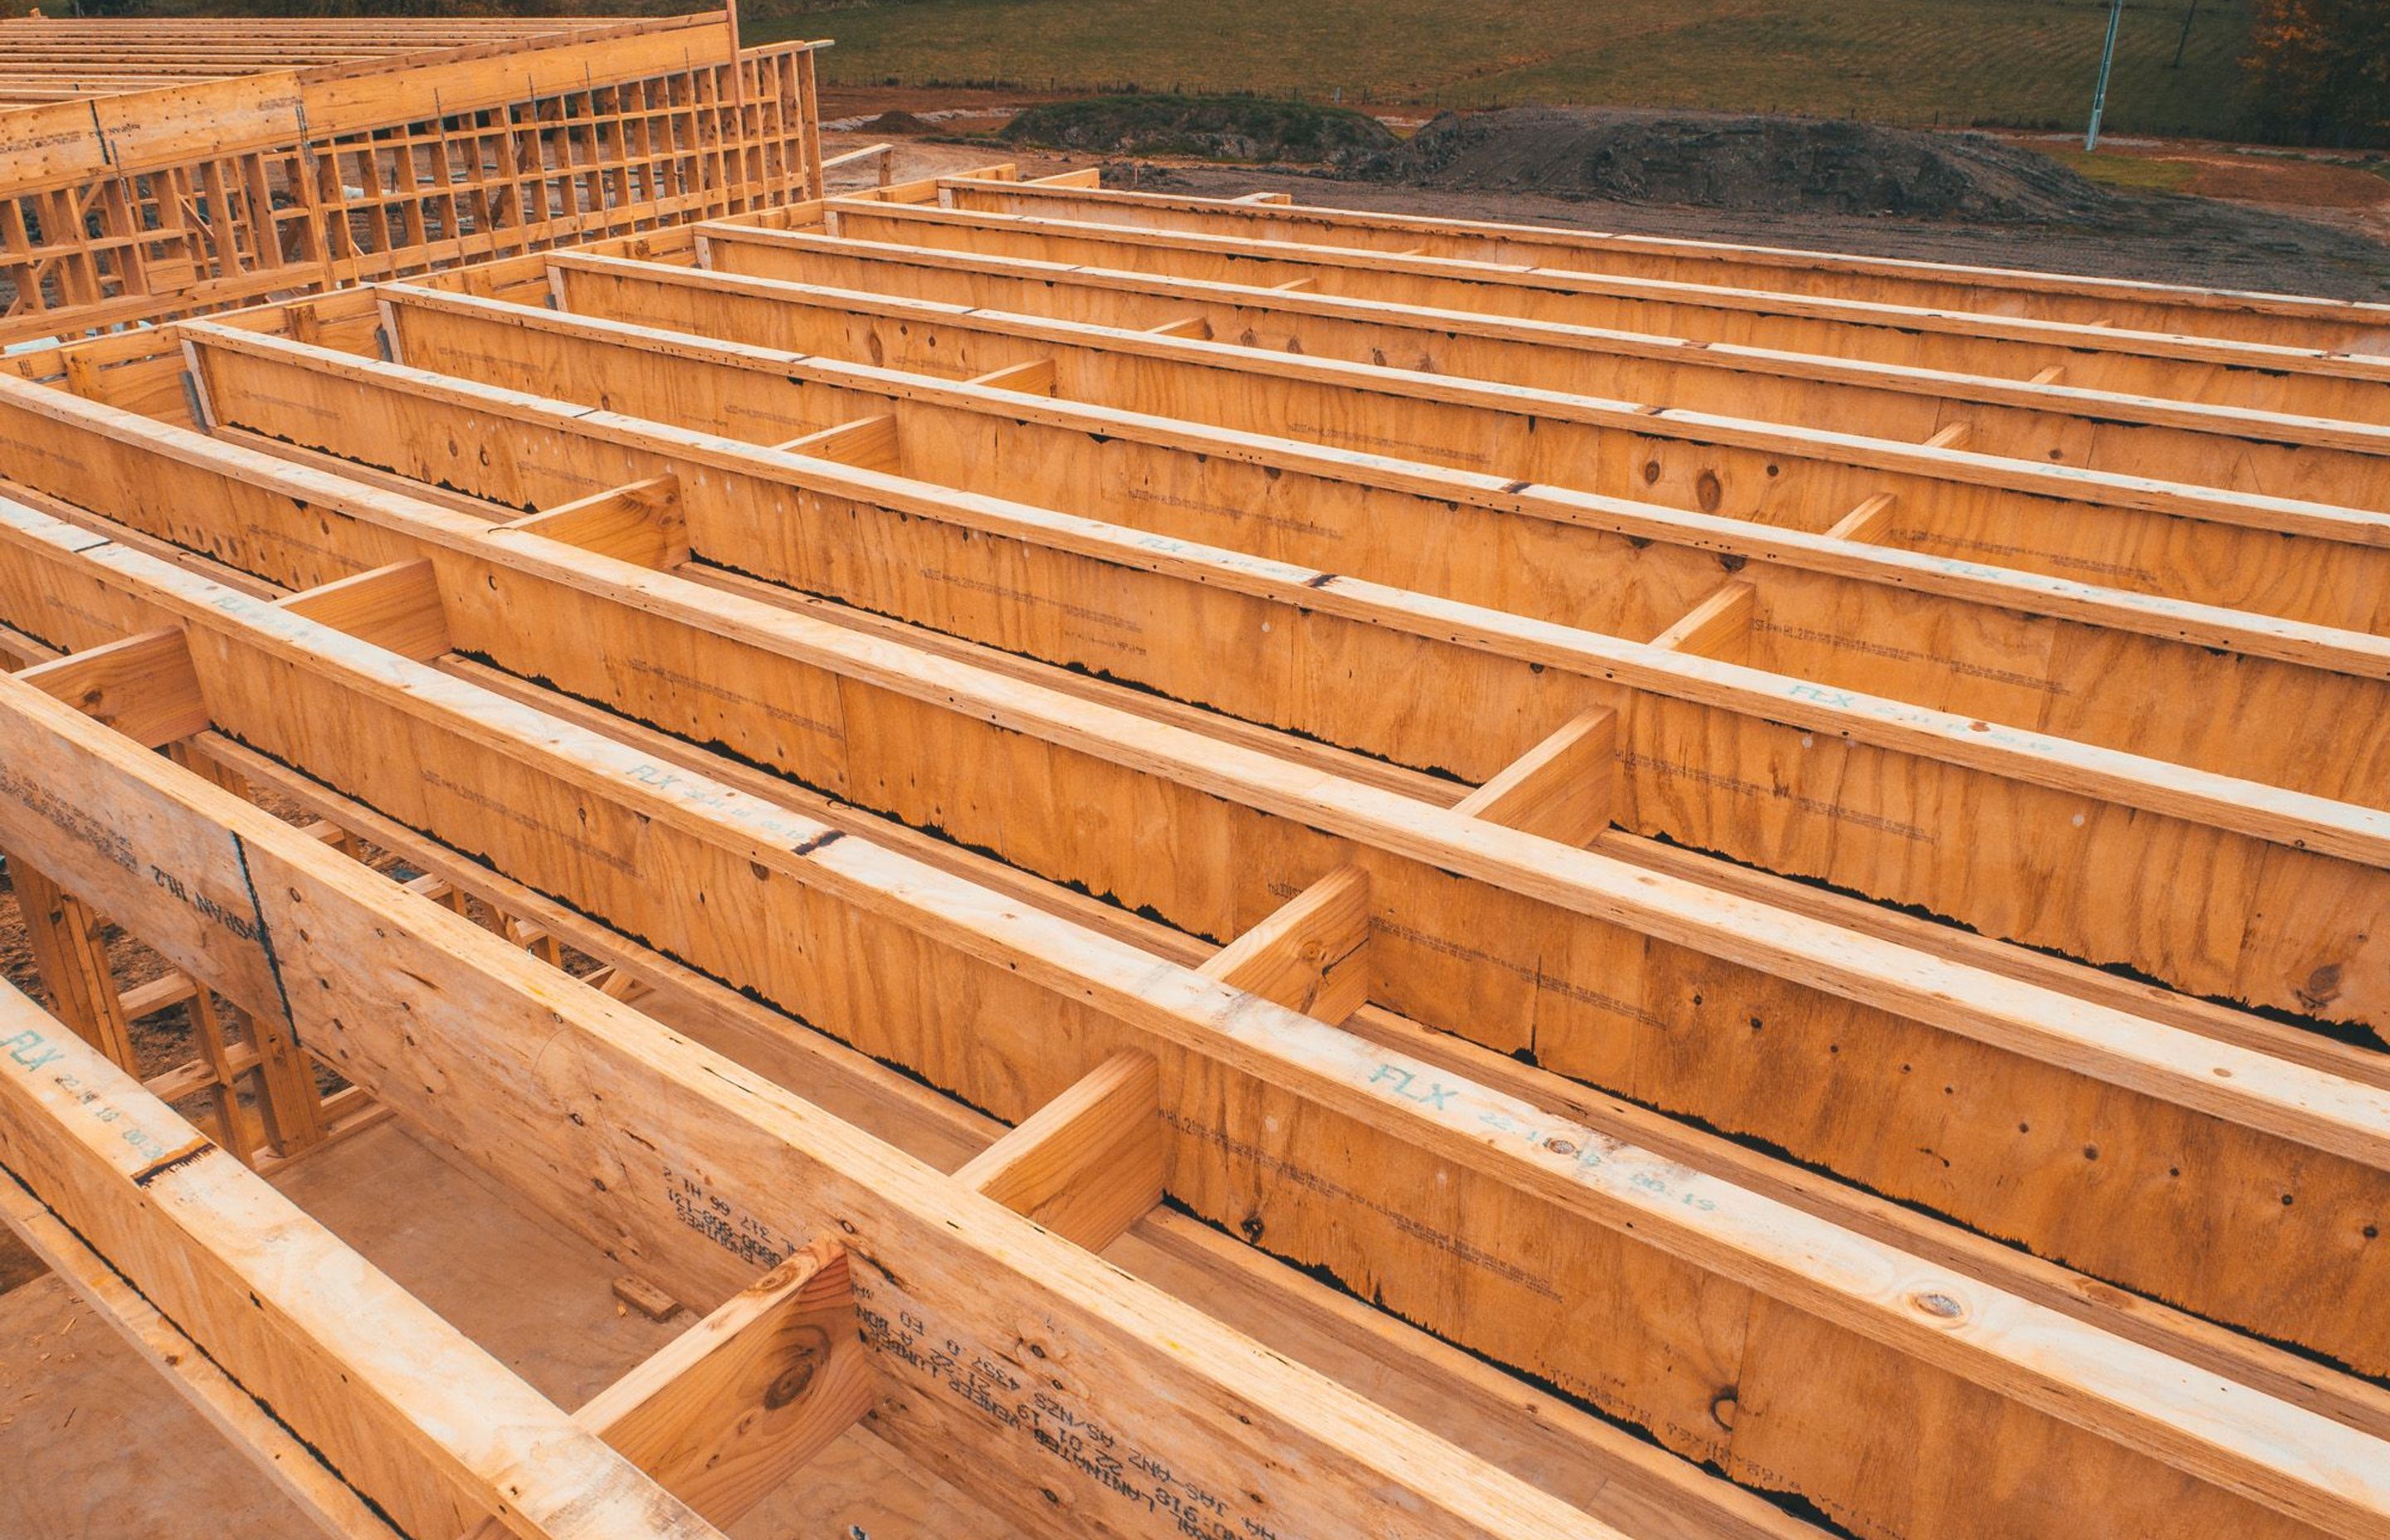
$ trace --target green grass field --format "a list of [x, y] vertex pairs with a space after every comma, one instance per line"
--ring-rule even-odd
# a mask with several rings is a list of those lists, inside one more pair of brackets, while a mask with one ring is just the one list
[[[992, 84], [1043, 90], [1243, 91], [1429, 107], [1506, 105], [1535, 101], [1773, 110], [1923, 124], [2075, 127], [2086, 118], [2107, 9], [2106, 0], [847, 0], [788, 9], [789, 0], [750, 0], [741, 9], [750, 41], [805, 34], [838, 40], [821, 66], [832, 83]], [[2182, 69], [2170, 68], [2187, 0], [2136, 0], [2125, 11], [2107, 122], [2114, 132], [2230, 135], [2242, 111], [2238, 63], [2248, 28], [2247, 0], [2202, 0]]]

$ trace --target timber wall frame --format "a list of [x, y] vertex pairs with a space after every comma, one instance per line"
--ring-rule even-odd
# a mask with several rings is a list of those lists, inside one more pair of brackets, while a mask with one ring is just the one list
[[[0, 343], [84, 333], [700, 219], [771, 208], [823, 191], [811, 42], [739, 51], [734, 19], [721, 12], [640, 21], [548, 21], [484, 26], [379, 20], [366, 48], [335, 24], [327, 35], [237, 21], [182, 24], [0, 21], [0, 98], [17, 72], [76, 65], [27, 63], [78, 47], [114, 58], [71, 98], [0, 110]], [[144, 54], [184, 61], [187, 78], [145, 77]]]
[[[0, 790], [0, 847], [649, 1277], [708, 1301], [838, 1232], [881, 1436], [1029, 1529], [1170, 1534], [1187, 1495], [1048, 1435], [1095, 1416], [1217, 1501], [1220, 1531], [1789, 1533], [1801, 1522], [1587, 1418], [1565, 1426], [1573, 1488], [1423, 1331], [1545, 1386], [1538, 1419], [1594, 1410], [1740, 1483], [1862, 1534], [2375, 1533], [2385, 1521], [2390, 1067], [2384, 1061], [2384, 642], [2363, 597], [2380, 511], [2221, 482], [2366, 486], [2371, 417], [2229, 395], [2249, 355], [2306, 350], [2309, 376], [2366, 400], [2366, 308], [1628, 242], [1628, 278], [1670, 286], [1672, 314], [1834, 315], [1857, 362], [1759, 342], [1722, 362], [1548, 314], [1342, 293], [1346, 276], [1441, 263], [1433, 280], [1504, 296], [1603, 271], [1611, 244], [1537, 234], [963, 178], [537, 257], [71, 349], [0, 385], [0, 622], [58, 658], [0, 691], [0, 738], [60, 768]], [[1307, 1267], [1389, 1311], [1362, 1360], [1404, 1365], [1396, 1423], [1347, 1391], [1317, 1285], [1266, 1258]], [[1885, 327], [1835, 309], [1931, 305], [2014, 375], [1863, 356]], [[935, 1222], [966, 1212], [1029, 1292], [958, 1299]], [[2041, 571], [1889, 540], [1886, 512], [2028, 547], [2066, 532]], [[926, 1374], [890, 1290], [985, 1350], [967, 1375]], [[943, 1122], [943, 1178], [816, 1112], [788, 1121], [775, 1081], [912, 1147]], [[2131, 391], [2057, 385], [2027, 348], [2074, 347], [2145, 371]], [[1549, 386], [1604, 368], [1718, 408], [1655, 410]], [[1131, 1224], [1132, 1271], [1209, 1247], [1161, 1293], [1082, 1264]], [[1282, 1391], [1201, 1310], [1250, 1333], [1299, 1315]], [[854, 1049], [1018, 1128], [976, 1157], [951, 1110]], [[246, 947], [204, 929], [262, 850]], [[271, 789], [325, 829], [263, 820], [220, 786]], [[175, 829], [171, 883], [109, 856]], [[1228, 245], [1302, 273], [1179, 269]], [[412, 894], [326, 841], [402, 853]], [[710, 1517], [664, 1454], [615, 1445]], [[216, 777], [132, 751], [52, 698]], [[422, 902], [434, 892], [501, 918], [496, 935]], [[603, 966], [593, 989], [553, 969], [558, 944]], [[1063, 1363], [1053, 1408], [1010, 1393]], [[720, 1206], [675, 1204], [691, 1172]]]

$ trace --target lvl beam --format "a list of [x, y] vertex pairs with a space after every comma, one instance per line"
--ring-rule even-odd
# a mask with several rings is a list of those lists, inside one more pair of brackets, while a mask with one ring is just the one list
[[[1537, 626], [1498, 612], [1417, 602], [1331, 573], [1283, 567], [838, 467], [726, 445], [700, 435], [242, 333], [195, 326], [191, 335], [217, 421], [403, 470], [416, 479], [527, 507], [683, 466], [684, 518], [720, 516], [696, 548], [713, 562], [1049, 659], [1125, 674], [1179, 699], [1201, 699], [1474, 783], [1588, 705], [1635, 709], [1621, 738], [1625, 826], [1961, 919], [1980, 930], [2101, 962], [2122, 961], [2178, 987], [2314, 1015], [2325, 986], [2334, 1016], [2369, 1020], [2360, 934], [2383, 855], [2383, 813], [2127, 756], [1699, 659]], [[2163, 910], [2123, 911], [2095, 894], [2101, 873], [2129, 880], [2161, 842], [2179, 863], [2175, 819], [2195, 827], [2231, 902], [2233, 955], [2218, 956], [2215, 894], [2167, 935]], [[829, 533], [774, 510], [792, 488], [832, 499], [874, 544], [923, 547], [883, 578], [872, 561], [823, 549]], [[1381, 657], [1396, 646], [1418, 667], [1451, 672], [1457, 698], [1482, 700], [1458, 733], [1446, 714], [1409, 712]], [[1360, 669], [1379, 688], [1306, 693], [1330, 713], [1286, 721], [1284, 703], [1253, 699], [1291, 667]], [[2015, 819], [2017, 837], [1949, 846], [1910, 815], [1916, 807], [1967, 804], [1972, 816]], [[1259, 637], [1233, 652], [1180, 644], [1071, 597], [1107, 589], [1122, 615], [1163, 603], [1188, 635]], [[1334, 649], [1300, 651], [1332, 614], [1343, 621]], [[1734, 721], [1736, 757], [1720, 763], [1711, 722]], [[489, 422], [508, 421], [507, 456], [484, 453]], [[1047, 555], [1007, 559], [1016, 544]], [[695, 501], [699, 460], [711, 488]]]
[[[2371, 387], [2390, 379], [2390, 362], [2263, 344], [2229, 342], [1891, 305], [1834, 302], [1743, 289], [1610, 277], [1577, 272], [1308, 246], [1256, 236], [1226, 236], [1024, 214], [973, 213], [916, 206], [922, 218], [878, 232], [911, 254], [899, 260], [968, 264], [988, 256], [1085, 271], [1120, 270], [1179, 281], [1232, 283], [1372, 303], [1454, 310], [1486, 318], [1677, 338], [1690, 346], [1753, 347], [1989, 380], [2066, 385], [2119, 396], [2208, 402], [2249, 410], [2377, 424], [2390, 419]], [[843, 201], [824, 210], [823, 229], [835, 223], [842, 239], [874, 238], [872, 226], [849, 220]], [[705, 239], [737, 240], [771, 226], [729, 224], [707, 227]]]
[[[286, 1007], [293, 1033], [328, 1052], [395, 1110], [622, 1253], [645, 1255], [674, 1279], [719, 1290], [752, 1278], [754, 1263], [796, 1250], [790, 1234], [838, 1234], [853, 1254], [866, 1341], [885, 1385], [875, 1411], [879, 1426], [958, 1485], [1026, 1523], [1064, 1533], [1180, 1534], [1178, 1513], [1195, 1509], [1224, 1534], [1320, 1532], [1356, 1511], [1384, 1515], [1390, 1535], [1586, 1535], [1588, 1521], [1355, 1400], [745, 1071], [680, 1040], [448, 912], [403, 892], [270, 818], [84, 724], [26, 686], [6, 683], [12, 761], [49, 785], [54, 772], [112, 805], [92, 828], [137, 833], [147, 860], [175, 881], [110, 868], [102, 899], [178, 962], [246, 1004]], [[416, 666], [254, 602], [225, 595], [289, 636], [319, 635], [372, 673], [453, 695]], [[8, 835], [55, 858], [82, 847], [11, 789], [0, 810]]]

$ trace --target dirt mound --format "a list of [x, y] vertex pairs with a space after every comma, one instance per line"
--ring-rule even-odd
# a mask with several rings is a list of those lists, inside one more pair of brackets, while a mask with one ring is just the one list
[[936, 125], [901, 109], [886, 110], [856, 126], [856, 132], [875, 135], [913, 135], [929, 134], [935, 130]]
[[1987, 223], [2076, 222], [2106, 212], [2112, 196], [2046, 157], [1980, 135], [1934, 134], [1851, 122], [1671, 111], [1522, 108], [1471, 115], [1444, 113], [1406, 143], [1359, 168], [1359, 175], [1418, 186], [1519, 191], [1628, 202], [1664, 203], [1746, 212], [1877, 214]]
[[1345, 166], [1357, 163], [1390, 150], [1396, 142], [1390, 129], [1363, 113], [1298, 102], [1242, 96], [1189, 96], [1139, 94], [1045, 104], [1023, 110], [1001, 133], [1009, 143], [1119, 155], [1163, 155], [1222, 160]]

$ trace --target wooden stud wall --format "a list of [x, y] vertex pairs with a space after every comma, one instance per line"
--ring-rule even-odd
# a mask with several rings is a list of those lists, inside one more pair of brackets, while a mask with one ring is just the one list
[[[663, 1359], [575, 1418], [718, 1523], [854, 1418], [1019, 1525], [1065, 1533], [1801, 1534], [1805, 1512], [1863, 1535], [2376, 1532], [2388, 1522], [2390, 1066], [2383, 1059], [2385, 644], [2378, 606], [2381, 317], [2360, 306], [1105, 192], [996, 172], [488, 265], [87, 348], [0, 383], [0, 622], [38, 693], [0, 686], [0, 738], [82, 768], [97, 824], [0, 799], [0, 844], [378, 1098], [675, 1290], [713, 1301], [785, 1255], [796, 1268], [717, 1311], [714, 1341], [760, 1345], [853, 1305], [855, 1378], [719, 1481], [704, 1413], [741, 1404], [743, 1348]], [[195, 871], [219, 828], [273, 872], [251, 892], [276, 973], [91, 851], [91, 830], [171, 828]], [[419, 872], [413, 894], [120, 738], [275, 793]], [[770, 1084], [944, 1151], [940, 1177]], [[1536, 1437], [1477, 1395], [1507, 1368], [1538, 1384]], [[1464, 1360], [1354, 1303], [1328, 1311], [1321, 1277], [1477, 1357]], [[990, 1132], [853, 1049], [1016, 1127]], [[917, 1349], [950, 1320], [967, 1373]], [[1093, 1458], [1097, 1423], [1146, 1463]], [[1084, 1264], [1099, 1249], [1171, 1293]]]
[[[0, 340], [80, 333], [747, 211], [819, 196], [822, 186], [810, 43], [733, 53], [734, 30], [715, 14], [629, 24], [592, 24], [445, 48], [436, 26], [422, 50], [0, 112]], [[0, 50], [18, 26], [0, 22]]]

